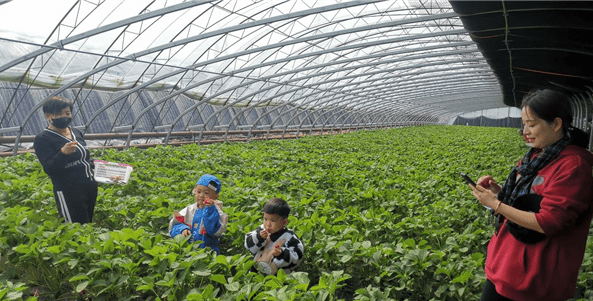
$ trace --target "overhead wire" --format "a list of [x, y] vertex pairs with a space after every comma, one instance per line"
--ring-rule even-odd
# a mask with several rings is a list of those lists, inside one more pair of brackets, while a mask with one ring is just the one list
[[509, 34], [510, 30], [508, 16], [508, 12], [506, 8], [505, 1], [503, 0], [501, 3], [503, 7], [503, 14], [505, 22], [505, 36], [504, 43], [506, 47], [508, 53], [509, 59], [509, 71], [512, 83], [512, 96], [516, 107], [517, 105], [517, 107], [521, 104], [517, 101], [516, 94], [516, 80], [514, 76], [513, 69], [513, 62], [512, 53], [510, 49], [509, 42]]

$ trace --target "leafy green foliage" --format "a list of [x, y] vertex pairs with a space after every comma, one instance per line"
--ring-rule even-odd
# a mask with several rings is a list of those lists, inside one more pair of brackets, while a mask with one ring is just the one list
[[[66, 299], [121, 300], [477, 300], [483, 284], [486, 246], [492, 233], [492, 220], [459, 176], [462, 171], [475, 178], [488, 173], [501, 183], [526, 149], [514, 129], [435, 126], [366, 131], [332, 136], [203, 146], [157, 147], [145, 150], [95, 150], [92, 158], [131, 164], [136, 167], [127, 186], [101, 185], [93, 224], [63, 224], [58, 218], [51, 183], [32, 154], [2, 159], [0, 165], [0, 300], [45, 300]], [[253, 258], [243, 246], [244, 235], [260, 225], [262, 205], [271, 197], [283, 197], [292, 207], [289, 227], [297, 233], [305, 245], [305, 257], [297, 272], [267, 276], [252, 272]], [[224, 184], [220, 196], [229, 217], [228, 229], [221, 242], [222, 256], [202, 249], [180, 237], [169, 238], [168, 224], [173, 212], [193, 202], [191, 191], [197, 179], [205, 172], [218, 176]], [[585, 298], [593, 296], [593, 247], [589, 242], [579, 282], [579, 293]]]

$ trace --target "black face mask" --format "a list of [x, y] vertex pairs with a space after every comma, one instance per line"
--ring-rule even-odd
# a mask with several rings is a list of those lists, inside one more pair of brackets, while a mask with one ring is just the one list
[[72, 119], [71, 117], [60, 117], [62, 118], [51, 119], [52, 123], [53, 126], [57, 128], [62, 129], [66, 128], [71, 123]]

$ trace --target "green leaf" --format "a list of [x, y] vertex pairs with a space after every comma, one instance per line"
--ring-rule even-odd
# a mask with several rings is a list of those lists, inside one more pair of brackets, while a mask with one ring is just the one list
[[89, 277], [85, 274], [79, 274], [77, 275], [72, 277], [68, 280], [71, 282], [82, 280], [89, 280]]
[[234, 292], [238, 291], [241, 287], [241, 284], [238, 282], [232, 282], [234, 283], [226, 284], [225, 283], [225, 288], [229, 291]]
[[345, 263], [349, 262], [352, 258], [353, 257], [349, 254], [341, 256], [340, 261], [340, 262]]
[[214, 274], [216, 275], [212, 275], [208, 278], [211, 280], [222, 284], [227, 284], [227, 281], [224, 275], [218, 274]]
[[47, 248], [48, 251], [54, 254], [57, 254], [61, 252], [61, 250], [60, 246], [52, 246]]
[[225, 266], [229, 264], [228, 263], [226, 256], [221, 255], [217, 255], [215, 259], [217, 263], [224, 264]]
[[185, 296], [184, 300], [199, 301], [206, 300], [202, 295], [198, 289], [192, 288], [189, 293]]
[[87, 286], [89, 285], [90, 281], [86, 281], [79, 283], [76, 287], [76, 292], [81, 292], [86, 289]]
[[469, 271], [464, 271], [461, 275], [457, 277], [452, 280], [452, 283], [464, 283], [468, 281], [468, 280], [471, 276], [471, 272]]
[[450, 275], [450, 270], [443, 268], [437, 268], [435, 272], [435, 274], [444, 274], [448, 276]]
[[139, 291], [146, 292], [144, 291], [149, 291], [154, 289], [154, 284], [152, 283], [147, 283], [149, 284], [145, 284], [137, 287], [137, 290]]
[[409, 248], [414, 248], [416, 244], [414, 240], [414, 239], [409, 238], [411, 239], [406, 239], [403, 243], [403, 245]]

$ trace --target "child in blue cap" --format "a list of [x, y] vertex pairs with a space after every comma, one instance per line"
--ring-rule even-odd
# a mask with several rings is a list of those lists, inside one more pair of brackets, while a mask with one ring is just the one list
[[208, 174], [204, 174], [197, 182], [193, 190], [195, 202], [180, 211], [175, 211], [173, 219], [169, 222], [169, 230], [171, 237], [182, 235], [185, 237], [191, 235], [190, 241], [202, 241], [200, 248], [209, 247], [220, 255], [219, 243], [220, 237], [226, 229], [228, 215], [222, 212], [222, 202], [218, 200], [220, 189], [221, 191], [221, 182], [215, 176]]

